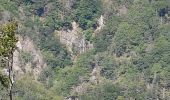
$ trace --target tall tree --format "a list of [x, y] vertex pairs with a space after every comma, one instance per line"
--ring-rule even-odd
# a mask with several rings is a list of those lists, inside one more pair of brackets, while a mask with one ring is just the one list
[[2, 75], [1, 73], [0, 81], [5, 87], [9, 89], [9, 94], [10, 100], [12, 100], [12, 93], [13, 81], [14, 83], [13, 78], [13, 70], [12, 66], [13, 62], [13, 53], [16, 47], [17, 37], [16, 39], [15, 33], [16, 35], [17, 23], [15, 22], [11, 22], [6, 24], [5, 24], [0, 27], [0, 55], [1, 61], [0, 65], [5, 68], [7, 69], [7, 73], [6, 75]]

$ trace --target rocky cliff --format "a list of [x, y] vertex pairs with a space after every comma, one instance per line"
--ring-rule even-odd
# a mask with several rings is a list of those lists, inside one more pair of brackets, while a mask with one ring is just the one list
[[[21, 76], [23, 75], [21, 74], [28, 73], [33, 74], [33, 75], [35, 78], [36, 79], [39, 75], [42, 70], [46, 67], [46, 63], [44, 61], [41, 53], [39, 49], [35, 46], [33, 41], [28, 37], [26, 37], [18, 36], [17, 48], [14, 52], [13, 59], [13, 65], [14, 73], [17, 78]], [[24, 58], [25, 55], [31, 57], [28, 59], [29, 58]], [[27, 61], [23, 60], [26, 59], [27, 59]]]

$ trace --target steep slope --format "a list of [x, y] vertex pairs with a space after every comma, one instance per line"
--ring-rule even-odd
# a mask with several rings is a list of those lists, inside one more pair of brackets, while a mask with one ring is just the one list
[[[5, 23], [9, 21], [14, 20], [18, 22], [18, 39], [17, 48], [14, 53], [13, 59], [14, 77], [14, 84], [13, 93], [16, 100], [80, 100], [170, 100], [170, 65], [170, 29], [169, 19], [170, 13], [170, 0], [0, 0], [0, 14], [2, 15], [0, 23]], [[4, 90], [0, 91], [0, 100], [6, 92], [5, 100], [9, 94]], [[8, 73], [8, 70], [4, 68], [4, 72]]]
[[13, 66], [14, 71], [16, 79], [17, 78], [18, 78], [24, 74], [28, 73], [32, 73], [35, 78], [36, 79], [37, 79], [43, 69], [47, 66], [43, 59], [43, 57], [39, 49], [36, 48], [33, 41], [28, 37], [23, 37], [19, 35], [18, 36], [18, 40], [17, 45], [16, 43], [18, 49], [14, 51]]

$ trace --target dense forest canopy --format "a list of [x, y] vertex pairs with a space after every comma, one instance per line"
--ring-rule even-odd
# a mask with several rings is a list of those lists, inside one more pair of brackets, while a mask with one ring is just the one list
[[[0, 83], [0, 99], [7, 100], [12, 97], [15, 100], [170, 100], [170, 0], [0, 0]], [[15, 64], [16, 58], [16, 53], [20, 63]], [[18, 46], [18, 42], [22, 47], [21, 51]], [[6, 69], [8, 74], [4, 73]], [[33, 43], [33, 47], [29, 45]], [[15, 69], [19, 69], [18, 73]], [[14, 77], [14, 81], [11, 81]]]

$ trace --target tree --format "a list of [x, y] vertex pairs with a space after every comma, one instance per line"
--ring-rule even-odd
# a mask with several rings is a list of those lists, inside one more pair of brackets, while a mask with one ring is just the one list
[[100, 57], [102, 58], [100, 62], [102, 67], [101, 68], [100, 74], [107, 79], [113, 80], [116, 79], [116, 70], [118, 65], [117, 64], [114, 57], [109, 55], [104, 54], [106, 55]]
[[101, 7], [100, 0], [77, 0], [77, 2], [75, 6], [75, 17], [74, 17], [75, 19], [78, 23], [81, 28], [85, 30], [92, 27], [96, 25], [97, 19], [101, 13]]
[[16, 35], [17, 23], [15, 22], [12, 22], [5, 24], [1, 26], [0, 31], [0, 53], [1, 61], [6, 63], [3, 64], [4, 63], [0, 63], [4, 65], [2, 66], [6, 68], [7, 68], [8, 72], [8, 78], [5, 78], [7, 77], [1, 75], [0, 80], [3, 85], [8, 88], [9, 88], [9, 92], [10, 100], [12, 100], [12, 93], [13, 81], [14, 83], [13, 78], [13, 70], [12, 66], [13, 62], [13, 53], [16, 47], [17, 37], [16, 39], [15, 33]]
[[98, 85], [93, 87], [90, 89], [85, 93], [79, 96], [80, 100], [115, 100], [124, 93], [121, 93], [121, 89], [122, 90], [119, 86], [116, 86], [110, 82], [105, 81], [105, 83], [102, 83]]
[[33, 80], [35, 79], [28, 74], [26, 74], [24, 75], [19, 79], [17, 81], [14, 86], [15, 93], [13, 97], [16, 100], [63, 100], [63, 98], [62, 97], [57, 95], [56, 92], [50, 91], [50, 89], [45, 88], [42, 83], [38, 82], [40, 81]]

